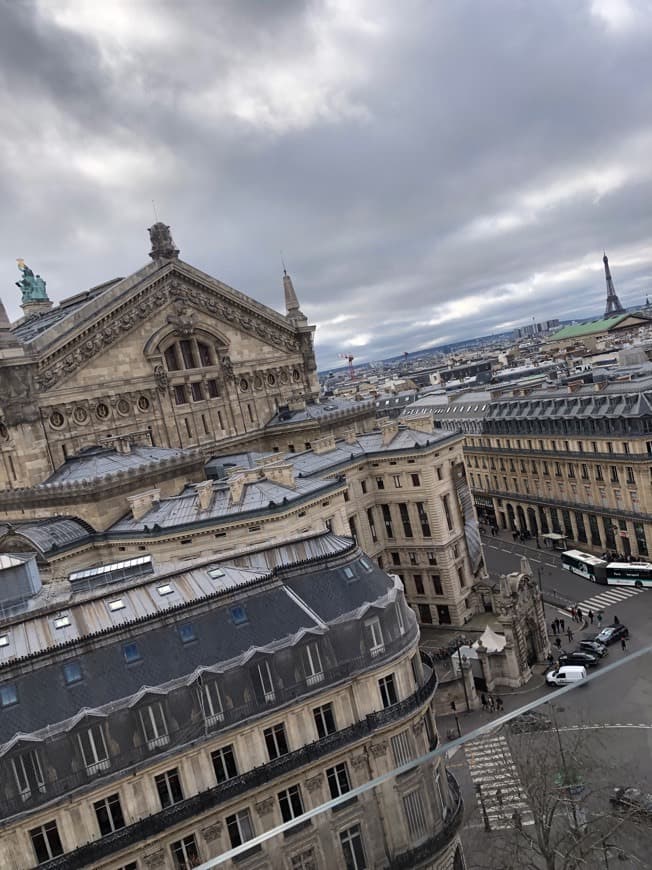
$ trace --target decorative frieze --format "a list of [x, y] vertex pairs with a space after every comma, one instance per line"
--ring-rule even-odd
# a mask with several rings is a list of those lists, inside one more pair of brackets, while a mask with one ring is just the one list
[[310, 778], [306, 779], [306, 786], [308, 791], [312, 793], [320, 789], [322, 785], [323, 781], [323, 775], [320, 773]]
[[273, 811], [275, 803], [273, 797], [269, 797], [260, 801], [255, 804], [255, 809], [259, 817], [270, 814]]
[[202, 836], [206, 842], [212, 842], [218, 839], [221, 835], [223, 824], [221, 820], [218, 820], [200, 829]]
[[387, 754], [388, 748], [388, 744], [387, 740], [383, 740], [376, 743], [371, 744], [370, 749], [371, 754], [374, 758], [378, 758], [383, 756]]

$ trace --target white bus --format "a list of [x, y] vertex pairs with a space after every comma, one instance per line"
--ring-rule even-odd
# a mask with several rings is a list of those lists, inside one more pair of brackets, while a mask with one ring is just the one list
[[607, 583], [606, 574], [607, 561], [600, 558], [584, 552], [576, 550], [570, 550], [562, 553], [561, 557], [562, 567], [571, 572], [597, 583], [603, 584]]
[[652, 564], [644, 563], [626, 563], [612, 562], [607, 565], [607, 584], [614, 585], [633, 586], [637, 588], [652, 587]]

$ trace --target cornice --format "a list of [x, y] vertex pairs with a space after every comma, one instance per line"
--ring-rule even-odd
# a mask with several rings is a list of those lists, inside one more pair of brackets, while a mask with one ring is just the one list
[[277, 348], [284, 353], [293, 353], [301, 350], [298, 331], [280, 315], [214, 280], [203, 280], [201, 274], [182, 264], [173, 264], [168, 270], [149, 279], [137, 291], [132, 288], [125, 298], [89, 322], [80, 325], [78, 330], [70, 330], [58, 344], [44, 351], [37, 364], [36, 383], [42, 391], [51, 389], [139, 326], [153, 313], [178, 300]]

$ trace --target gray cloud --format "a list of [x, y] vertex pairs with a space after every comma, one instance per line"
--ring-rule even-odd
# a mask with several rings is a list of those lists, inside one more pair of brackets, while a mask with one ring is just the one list
[[602, 247], [608, 251], [618, 292], [625, 304], [639, 304], [652, 289], [651, 193], [652, 95], [652, 12], [646, 0], [529, 4], [506, 0], [489, 4], [468, 0], [453, 4], [364, 2], [152, 2], [98, 4], [90, 0], [4, 4], [0, 44], [2, 196], [4, 218], [0, 238], [2, 296], [11, 317], [20, 315], [15, 257], [22, 257], [46, 278], [53, 300], [138, 268], [147, 260], [146, 228], [153, 220], [151, 200], [171, 227], [184, 259], [274, 307], [281, 308], [280, 253], [282, 249], [304, 310], [317, 325], [319, 367], [333, 366], [340, 351], [371, 359], [548, 317], [589, 316], [603, 311]]

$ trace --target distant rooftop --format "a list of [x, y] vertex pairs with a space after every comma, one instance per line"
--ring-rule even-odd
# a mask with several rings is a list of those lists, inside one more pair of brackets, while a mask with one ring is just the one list
[[564, 327], [549, 338], [551, 342], [584, 336], [608, 331], [620, 325], [626, 320], [631, 318], [634, 322], [639, 319], [641, 325], [652, 322], [643, 317], [638, 318], [634, 315], [629, 313], [619, 315], [571, 325]]

